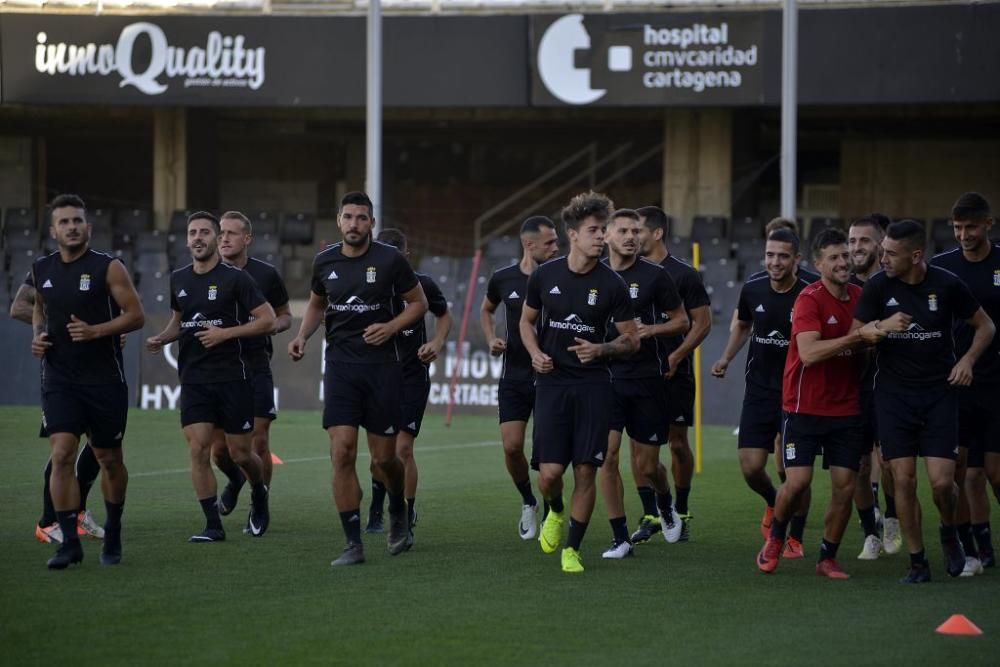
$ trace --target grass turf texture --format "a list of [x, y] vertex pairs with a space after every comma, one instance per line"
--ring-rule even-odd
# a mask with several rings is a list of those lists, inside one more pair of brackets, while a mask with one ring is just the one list
[[[260, 540], [241, 535], [249, 494], [245, 488], [237, 511], [225, 519], [226, 543], [190, 545], [186, 537], [200, 530], [204, 521], [191, 489], [186, 449], [175, 413], [132, 411], [125, 447], [131, 478], [125, 516], [123, 565], [101, 568], [98, 541], [85, 540], [85, 563], [63, 572], [49, 572], [44, 566], [54, 547], [37, 543], [31, 533], [40, 512], [41, 476], [48, 445], [37, 437], [38, 409], [1, 408], [0, 437], [5, 469], [0, 486], [0, 536], [5, 560], [0, 575], [0, 653], [4, 664], [250, 663], [437, 664], [654, 664], [773, 664], [795, 662], [822, 664], [994, 664], [1000, 623], [1000, 569], [972, 579], [951, 579], [945, 574], [926, 482], [921, 480], [927, 542], [934, 580], [930, 585], [906, 586], [896, 583], [909, 566], [905, 553], [872, 562], [855, 561], [863, 540], [854, 515], [839, 554], [850, 581], [830, 581], [813, 574], [829, 477], [818, 471], [803, 560], [782, 562], [775, 575], [761, 575], [755, 566], [762, 501], [746, 488], [739, 474], [730, 428], [706, 429], [704, 473], [696, 477], [691, 498], [692, 543], [669, 545], [658, 535], [627, 561], [602, 561], [600, 554], [610, 541], [610, 531], [600, 499], [582, 549], [586, 573], [568, 576], [560, 571], [558, 554], [544, 556], [535, 541], [523, 542], [516, 535], [521, 502], [504, 469], [495, 419], [460, 418], [447, 430], [438, 416], [428, 416], [415, 450], [421, 473], [415, 549], [395, 558], [385, 553], [384, 536], [366, 536], [366, 565], [335, 570], [328, 566], [345, 542], [330, 495], [326, 437], [314, 412], [284, 412], [272, 429], [272, 446], [286, 463], [275, 467], [269, 533]], [[982, 637], [945, 637], [933, 632], [951, 613], [964, 613], [986, 632]], [[630, 530], [641, 512], [628, 472], [623, 470]], [[89, 504], [100, 521], [105, 516], [99, 488], [92, 490]], [[367, 454], [358, 457], [363, 486], [368, 496]]]

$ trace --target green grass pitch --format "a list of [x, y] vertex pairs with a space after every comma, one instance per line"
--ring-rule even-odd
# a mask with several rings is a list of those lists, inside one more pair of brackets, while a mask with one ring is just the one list
[[[0, 446], [5, 455], [0, 487], [0, 592], [0, 663], [5, 664], [389, 664], [534, 665], [643, 664], [997, 664], [1000, 630], [1000, 570], [972, 579], [950, 580], [943, 571], [932, 507], [922, 482], [925, 526], [934, 579], [930, 585], [909, 587], [896, 583], [908, 568], [905, 554], [860, 563], [861, 534], [854, 516], [841, 549], [841, 563], [853, 577], [848, 581], [821, 580], [813, 571], [829, 480], [819, 473], [806, 539], [807, 559], [783, 562], [774, 576], [759, 575], [755, 566], [762, 502], [746, 488], [738, 471], [730, 428], [706, 428], [704, 472], [696, 477], [691, 498], [692, 543], [668, 545], [658, 537], [626, 561], [603, 562], [600, 556], [611, 536], [600, 499], [583, 546], [585, 574], [562, 574], [557, 555], [543, 556], [536, 542], [522, 542], [515, 533], [521, 504], [504, 468], [494, 418], [460, 418], [448, 429], [438, 416], [428, 416], [415, 450], [420, 469], [416, 546], [410, 553], [390, 558], [382, 536], [366, 536], [366, 565], [334, 571], [328, 565], [344, 544], [329, 488], [328, 443], [315, 412], [284, 412], [273, 428], [273, 449], [286, 462], [274, 470], [271, 529], [262, 540], [240, 534], [247, 497], [226, 521], [228, 542], [196, 546], [185, 541], [204, 522], [189, 482], [187, 453], [176, 413], [132, 411], [125, 447], [131, 478], [125, 518], [124, 561], [118, 568], [101, 568], [98, 542], [86, 541], [84, 564], [59, 573], [45, 570], [52, 547], [35, 542], [31, 532], [40, 512], [41, 474], [48, 445], [37, 438], [38, 409], [4, 408], [0, 410]], [[952, 613], [964, 613], [986, 632], [982, 637], [945, 637], [933, 630]], [[640, 512], [629, 474], [624, 470], [630, 528]], [[90, 505], [103, 521], [100, 490], [93, 490]], [[363, 487], [367, 488], [367, 454], [358, 458]]]

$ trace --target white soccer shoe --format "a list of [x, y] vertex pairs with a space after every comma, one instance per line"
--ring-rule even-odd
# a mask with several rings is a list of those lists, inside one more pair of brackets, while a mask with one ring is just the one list
[[891, 555], [899, 553], [902, 547], [902, 535], [899, 520], [896, 518], [884, 518], [883, 547], [886, 553]]
[[105, 533], [104, 529], [96, 522], [89, 510], [78, 514], [78, 533], [88, 535], [94, 538], [103, 540]]
[[614, 543], [602, 554], [602, 558], [607, 559], [623, 559], [632, 555], [633, 555], [633, 545], [627, 541]]
[[667, 543], [677, 543], [681, 536], [683, 529], [683, 523], [680, 516], [673, 507], [671, 507], [669, 520], [661, 515], [660, 519], [661, 527], [664, 538]]
[[877, 560], [883, 548], [881, 539], [876, 535], [868, 535], [865, 540], [862, 551], [860, 553], [857, 558], [860, 560]]
[[965, 566], [960, 575], [962, 577], [970, 577], [983, 574], [984, 570], [980, 559], [972, 556], [967, 556]]
[[538, 518], [537, 513], [538, 509], [537, 505], [523, 505], [521, 517], [518, 528], [520, 538], [525, 541], [535, 539], [538, 534]]

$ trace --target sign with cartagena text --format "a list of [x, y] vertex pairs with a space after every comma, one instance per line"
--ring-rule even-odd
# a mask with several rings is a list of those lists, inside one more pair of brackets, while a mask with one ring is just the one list
[[537, 16], [532, 18], [532, 103], [542, 105], [703, 105], [765, 104], [766, 73], [780, 63], [780, 41], [766, 40], [775, 13], [733, 13], [667, 13], [651, 15], [591, 15]]

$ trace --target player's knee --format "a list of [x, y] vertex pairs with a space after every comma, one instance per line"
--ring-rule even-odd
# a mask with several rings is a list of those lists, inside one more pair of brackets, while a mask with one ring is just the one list
[[935, 497], [946, 497], [956, 494], [957, 488], [953, 479], [947, 478], [942, 479], [938, 478], [930, 481], [932, 492]]
[[559, 478], [553, 474], [545, 472], [539, 472], [538, 481], [539, 488], [544, 495], [548, 496], [550, 491], [552, 491], [556, 485]]
[[503, 443], [503, 449], [505, 456], [510, 457], [519, 455], [523, 456], [524, 452], [524, 439], [515, 439], [511, 440], [505, 440]]
[[407, 443], [398, 443], [396, 449], [396, 456], [405, 464], [413, 459], [413, 445], [412, 441]]

